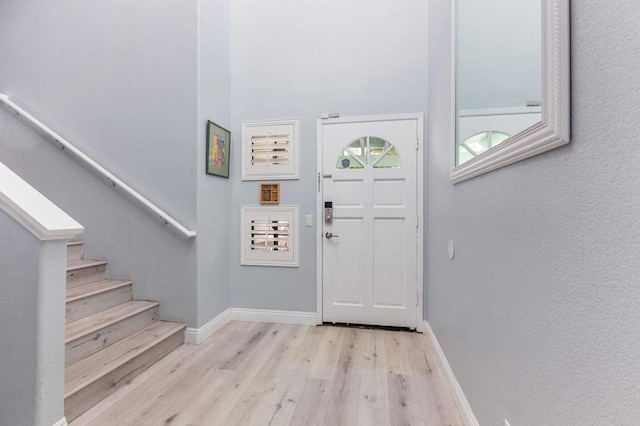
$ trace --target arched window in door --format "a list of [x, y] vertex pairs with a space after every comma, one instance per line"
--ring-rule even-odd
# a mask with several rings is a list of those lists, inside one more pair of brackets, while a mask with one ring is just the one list
[[394, 146], [389, 142], [381, 138], [373, 136], [365, 136], [357, 139], [344, 147], [339, 156], [336, 165], [336, 169], [362, 169], [368, 166], [375, 168], [398, 168], [402, 167], [402, 162], [400, 156]]

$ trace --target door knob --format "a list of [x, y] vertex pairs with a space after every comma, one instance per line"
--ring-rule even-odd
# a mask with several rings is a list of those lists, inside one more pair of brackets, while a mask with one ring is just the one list
[[325, 236], [327, 239], [331, 239], [335, 237], [339, 237], [338, 235], [334, 235], [334, 234], [330, 232], [327, 232], [326, 231]]

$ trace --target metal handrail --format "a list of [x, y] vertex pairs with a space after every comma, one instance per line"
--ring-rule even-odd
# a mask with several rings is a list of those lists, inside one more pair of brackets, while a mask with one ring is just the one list
[[197, 235], [195, 231], [188, 229], [132, 188], [73, 145], [9, 99], [7, 95], [0, 93], [0, 100], [17, 113], [25, 118], [44, 132], [53, 138], [65, 148], [74, 154], [92, 168], [107, 179], [114, 187], [118, 186], [137, 201], [157, 215], [167, 224], [173, 227], [185, 236], [189, 238], [193, 238]]

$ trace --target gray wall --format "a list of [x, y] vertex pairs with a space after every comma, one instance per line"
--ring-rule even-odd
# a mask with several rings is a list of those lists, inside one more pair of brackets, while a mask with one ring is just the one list
[[0, 109], [0, 160], [83, 225], [86, 230], [78, 237], [85, 241], [85, 258], [104, 258], [109, 261], [108, 272], [113, 278], [130, 278], [135, 281], [134, 292], [136, 298], [156, 300], [161, 301], [161, 316], [165, 319], [181, 320], [195, 325], [195, 271], [196, 267], [194, 243], [178, 235], [156, 218], [101, 180], [66, 154], [58, 150], [23, 121], [4, 109]]
[[457, 54], [459, 82], [458, 91], [458, 109], [477, 109], [515, 107], [524, 107], [528, 101], [541, 101], [541, 96], [541, 0], [457, 0]]
[[[197, 145], [198, 195], [198, 235], [197, 239], [198, 259], [197, 273], [198, 277], [198, 327], [203, 325], [230, 306], [229, 285], [229, 210], [231, 180], [205, 174], [206, 151], [205, 147], [207, 119], [229, 130], [230, 128], [230, 0], [199, 0], [199, 29], [198, 96]], [[239, 153], [237, 149], [231, 152], [231, 158]]]
[[[637, 225], [640, 206], [640, 154], [636, 147], [639, 128], [637, 99], [640, 86], [637, 27], [640, 11], [635, 0], [617, 0], [602, 8], [602, 1], [572, 1], [572, 142], [567, 146], [453, 186], [450, 182], [451, 122], [449, 48], [449, 0], [430, 1], [429, 129], [426, 314], [481, 425], [499, 425], [506, 418], [514, 425], [636, 424], [640, 416], [640, 294], [638, 290], [640, 271], [640, 229]], [[456, 243], [456, 258], [449, 262], [446, 242], [452, 237]]]
[[[198, 154], [204, 147], [204, 138], [198, 138], [202, 123], [198, 123], [198, 28], [196, 1], [115, 1], [106, 6], [100, 3], [54, 2], [6, 0], [0, 3], [0, 53], [4, 66], [0, 67], [0, 90], [102, 164], [108, 169], [188, 227], [198, 229], [198, 191], [211, 189], [198, 184], [200, 158]], [[156, 218], [39, 137], [36, 133], [3, 109], [0, 113], [0, 159], [35, 187], [85, 226], [86, 256], [109, 259], [110, 276], [133, 278], [135, 298], [160, 300], [163, 319], [186, 321], [193, 326], [198, 325], [197, 307], [196, 243], [173, 232]], [[228, 100], [222, 99], [221, 106], [228, 112]], [[204, 236], [213, 229], [205, 226]]]
[[180, 219], [191, 223], [195, 221], [195, 148], [193, 119], [196, 106], [196, 1], [136, 1], [118, 0], [110, 2], [108, 8], [98, 2], [79, 2], [67, 0], [50, 3], [34, 0], [4, 0], [0, 5], [0, 51], [3, 55], [3, 66], [0, 70], [0, 89], [20, 102], [31, 112], [103, 163], [118, 176], [130, 181]]
[[2, 350], [0, 358], [0, 425], [50, 426], [63, 418], [64, 369], [64, 325], [65, 269], [66, 249], [64, 241], [41, 242], [31, 234], [16, 221], [0, 210], [0, 228], [2, 232], [0, 244], [0, 346]]
[[[401, 1], [384, 0], [349, 2], [334, 0], [320, 2], [308, 0], [294, 2], [282, 0], [269, 1], [251, 0], [231, 4], [231, 106], [232, 132], [235, 145], [232, 163], [232, 189], [230, 232], [231, 307], [277, 309], [315, 312], [316, 308], [316, 120], [324, 112], [339, 112], [342, 116], [426, 111], [426, 2], [418, 0]], [[240, 205], [258, 205], [258, 182], [241, 182], [240, 139], [242, 120], [300, 118], [300, 180], [281, 182], [281, 205], [300, 205], [300, 268], [240, 266]], [[303, 227], [306, 213], [314, 216], [314, 228]]]

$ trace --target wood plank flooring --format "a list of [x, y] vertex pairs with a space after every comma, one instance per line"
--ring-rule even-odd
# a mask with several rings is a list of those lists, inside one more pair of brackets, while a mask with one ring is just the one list
[[171, 353], [142, 374], [72, 422], [70, 426], [94, 425], [179, 426], [243, 425], [463, 425], [440, 365], [436, 361], [433, 349], [424, 335], [416, 333], [323, 326], [316, 327], [232, 321], [200, 345], [184, 345]]

